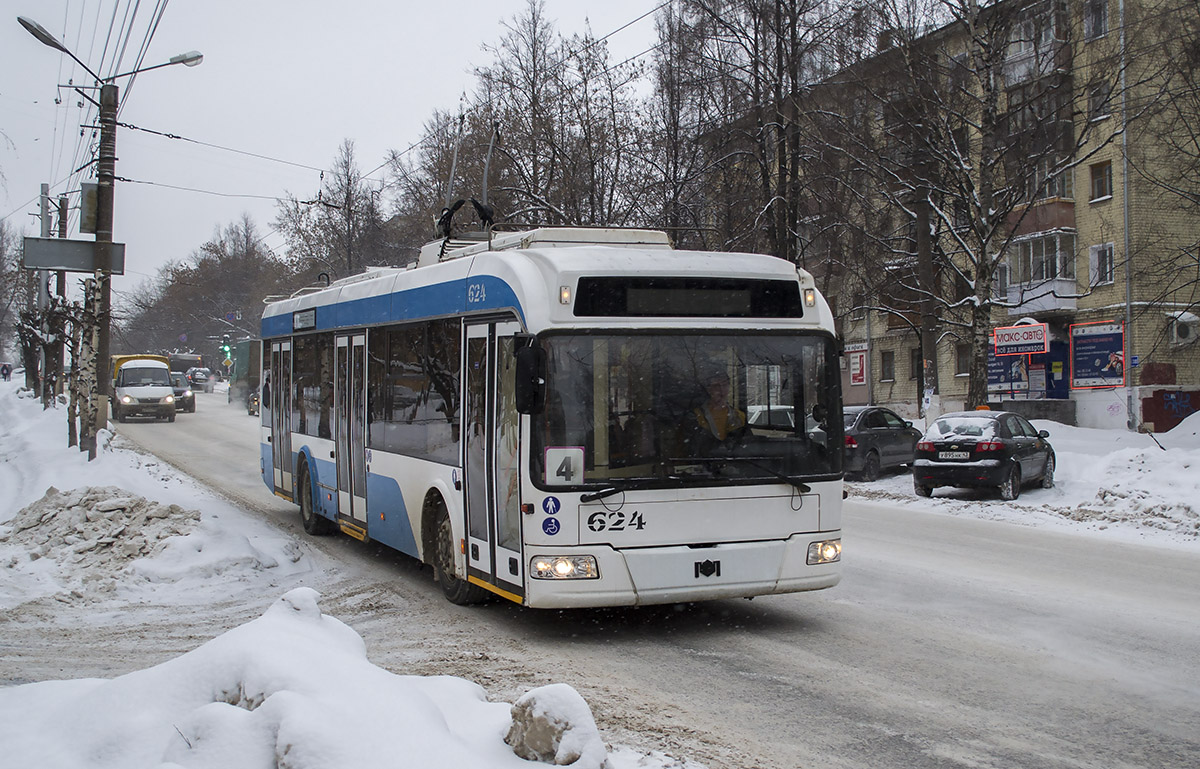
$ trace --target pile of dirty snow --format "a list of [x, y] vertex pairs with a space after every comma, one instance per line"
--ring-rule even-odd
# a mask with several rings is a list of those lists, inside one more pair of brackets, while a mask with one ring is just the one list
[[164, 505], [115, 487], [85, 487], [63, 492], [51, 486], [42, 498], [20, 510], [7, 526], [9, 533], [0, 533], [0, 541], [20, 545], [27, 551], [30, 559], [48, 558], [92, 572], [120, 573], [131, 560], [159, 552], [165, 539], [189, 533], [200, 520], [199, 510], [186, 510], [175, 504]]
[[226, 581], [244, 581], [249, 573], [271, 570], [277, 579], [308, 570], [301, 546], [292, 538], [248, 536], [245, 527], [223, 519], [217, 512], [204, 513], [175, 504], [158, 502], [116, 486], [90, 486], [62, 492], [51, 486], [42, 498], [27, 505], [0, 527], [0, 567], [4, 567], [0, 587], [0, 609], [47, 594], [93, 601], [109, 597], [121, 588], [140, 583], [176, 583], [182, 590], [205, 583], [214, 590], [213, 578], [222, 577]]

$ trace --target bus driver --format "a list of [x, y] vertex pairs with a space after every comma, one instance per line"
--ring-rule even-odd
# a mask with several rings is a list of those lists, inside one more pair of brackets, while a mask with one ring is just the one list
[[746, 427], [746, 414], [730, 403], [730, 384], [728, 376], [723, 369], [715, 369], [706, 375], [703, 382], [707, 398], [705, 402], [693, 409], [700, 430], [718, 441], [724, 442], [731, 437], [739, 437]]

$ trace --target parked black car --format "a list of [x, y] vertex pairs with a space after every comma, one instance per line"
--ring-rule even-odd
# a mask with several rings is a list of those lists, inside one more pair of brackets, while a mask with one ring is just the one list
[[1002, 499], [1013, 500], [1019, 496], [1022, 485], [1039, 480], [1043, 489], [1054, 486], [1055, 455], [1046, 431], [1038, 431], [1023, 417], [1013, 412], [980, 411], [945, 413], [932, 423], [918, 444], [913, 470], [914, 488], [918, 495], [928, 497], [934, 488], [941, 486], [968, 487], [993, 487], [999, 490]]
[[195, 396], [190, 384], [186, 375], [180, 372], [170, 372], [170, 377], [174, 393], [176, 411], [185, 411], [191, 413], [195, 413]]
[[866, 481], [878, 480], [881, 469], [913, 464], [916, 445], [922, 435], [912, 424], [886, 408], [871, 406], [849, 406], [844, 408], [844, 469], [848, 475], [854, 475]]

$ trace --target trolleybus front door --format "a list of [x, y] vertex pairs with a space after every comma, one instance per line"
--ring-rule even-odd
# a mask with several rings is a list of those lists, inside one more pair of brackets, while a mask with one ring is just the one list
[[365, 375], [365, 334], [336, 337], [335, 350], [335, 450], [338, 490], [338, 517], [344, 523], [350, 524], [360, 531], [349, 530], [353, 534], [366, 534]]
[[[274, 492], [292, 500], [292, 472], [290, 431], [291, 391], [291, 341], [271, 342], [270, 378], [264, 387], [268, 388], [270, 413], [271, 438], [274, 474]], [[267, 404], [260, 404], [260, 408], [267, 408]]]
[[465, 507], [467, 514], [468, 578], [519, 601], [523, 597], [524, 571], [521, 543], [519, 452], [519, 416], [515, 407], [515, 334], [521, 330], [517, 323], [469, 324], [466, 331], [465, 466]]

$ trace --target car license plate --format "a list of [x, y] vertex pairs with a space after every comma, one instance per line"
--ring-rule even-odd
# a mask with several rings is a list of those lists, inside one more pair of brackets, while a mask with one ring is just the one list
[[969, 458], [971, 452], [965, 451], [941, 451], [938, 455], [939, 459], [946, 460], [964, 460]]

